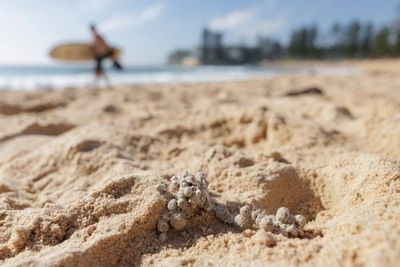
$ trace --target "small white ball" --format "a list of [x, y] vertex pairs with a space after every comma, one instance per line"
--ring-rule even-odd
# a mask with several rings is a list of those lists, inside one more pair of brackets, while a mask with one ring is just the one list
[[177, 204], [180, 209], [186, 209], [188, 206], [188, 204], [186, 200], [182, 198], [180, 198], [177, 200]]
[[261, 220], [265, 217], [264, 215], [260, 214], [255, 218], [255, 223], [256, 225], [260, 225]]
[[174, 213], [170, 218], [170, 222], [173, 228], [177, 230], [183, 230], [185, 228], [187, 221], [183, 215], [184, 214], [178, 213]]
[[243, 216], [251, 218], [252, 208], [248, 205], [246, 205], [240, 208], [240, 214]]
[[192, 188], [190, 187], [184, 187], [182, 191], [183, 191], [183, 195], [187, 197], [191, 197], [193, 194]]
[[176, 210], [177, 206], [177, 200], [175, 199], [173, 199], [169, 201], [167, 205], [168, 210], [172, 210], [170, 211]]
[[301, 215], [296, 215], [295, 218], [295, 220], [297, 224], [300, 228], [303, 228], [305, 226], [306, 222], [307, 222], [305, 217]]
[[298, 229], [293, 225], [287, 225], [285, 229], [286, 236], [295, 237], [299, 236], [298, 235]]
[[159, 220], [157, 226], [158, 231], [164, 233], [162, 232], [167, 232], [169, 230], [169, 226], [167, 222], [163, 220]]
[[172, 192], [176, 192], [179, 188], [180, 186], [179, 182], [175, 181], [173, 181], [170, 183], [169, 190]]
[[274, 224], [273, 217], [271, 216], [264, 216], [261, 220], [259, 224], [261, 228], [268, 232], [273, 232], [274, 228]]
[[234, 220], [236, 224], [242, 228], [247, 228], [251, 227], [252, 223], [249, 217], [246, 217], [240, 214], [239, 214], [235, 216]]
[[283, 223], [289, 223], [290, 219], [290, 214], [289, 209], [285, 207], [282, 207], [277, 210], [276, 215], [277, 220], [278, 220]]
[[165, 193], [167, 189], [165, 185], [166, 184], [159, 184], [156, 186], [156, 190], [162, 194], [163, 194]]

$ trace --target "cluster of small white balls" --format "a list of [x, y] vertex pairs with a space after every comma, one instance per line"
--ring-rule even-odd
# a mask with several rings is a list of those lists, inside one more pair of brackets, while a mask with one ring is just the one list
[[212, 202], [207, 188], [208, 184], [205, 173], [199, 172], [194, 175], [187, 172], [185, 174], [178, 176], [172, 176], [168, 187], [160, 184], [159, 191], [164, 191], [164, 195], [167, 199], [167, 210], [158, 221], [157, 228], [160, 233], [159, 238], [163, 243], [167, 238], [167, 233], [171, 227], [176, 230], [181, 231], [186, 228], [187, 220], [198, 213], [203, 210], [208, 212], [212, 211]]
[[157, 189], [167, 198], [166, 210], [158, 221], [157, 228], [160, 233], [159, 238], [164, 243], [167, 239], [167, 233], [171, 227], [176, 230], [181, 231], [185, 229], [187, 224], [187, 220], [203, 211], [209, 212], [213, 211], [218, 219], [222, 222], [238, 226], [244, 229], [258, 228], [274, 234], [281, 234], [288, 237], [303, 237], [304, 233], [303, 229], [306, 223], [306, 218], [301, 215], [292, 215], [288, 208], [282, 207], [277, 210], [276, 215], [267, 215], [258, 209], [253, 209], [250, 205], [246, 205], [240, 208], [239, 212], [236, 216], [231, 214], [228, 208], [212, 201], [208, 189], [208, 184], [205, 173], [199, 172], [194, 175], [187, 172], [185, 174], [171, 177], [169, 185], [160, 184]]
[[288, 237], [301, 237], [304, 233], [303, 229], [306, 223], [306, 218], [301, 215], [292, 215], [288, 208], [282, 207], [277, 210], [276, 215], [267, 215], [263, 214], [261, 210], [254, 210], [250, 205], [245, 205], [240, 209], [239, 214], [235, 216], [234, 220], [236, 224], [242, 228], [251, 228], [256, 227], [275, 234], [281, 234]]

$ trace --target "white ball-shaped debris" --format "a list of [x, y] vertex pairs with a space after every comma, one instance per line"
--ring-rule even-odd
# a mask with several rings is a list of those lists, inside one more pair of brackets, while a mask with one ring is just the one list
[[291, 224], [290, 225], [286, 225], [286, 227], [284, 229], [284, 234], [287, 236], [293, 237], [297, 237], [298, 235], [298, 230], [296, 226]]
[[192, 185], [196, 183], [196, 180], [194, 176], [193, 175], [189, 175], [185, 177], [186, 181], [187, 182], [192, 184]]
[[[255, 209], [250, 205], [245, 205], [240, 208], [239, 212], [236, 216], [231, 214], [228, 208], [214, 202], [211, 197], [207, 187], [208, 185], [205, 175], [201, 172], [194, 175], [187, 172], [183, 175], [175, 176], [171, 177], [169, 186], [166, 188], [169, 192], [165, 195], [168, 199], [167, 206], [167, 210], [163, 215], [158, 223], [157, 228], [161, 234], [159, 238], [164, 240], [167, 236], [166, 234], [170, 227], [176, 230], [183, 231], [186, 227], [187, 221], [194, 216], [199, 215], [201, 211], [214, 211], [217, 218], [225, 223], [236, 225], [244, 229], [251, 229], [255, 227], [264, 232], [268, 232], [270, 237], [276, 234], [282, 234], [288, 237], [295, 237], [302, 236], [303, 231], [302, 229], [306, 223], [306, 219], [300, 215], [292, 216], [287, 208], [282, 207], [277, 210], [276, 215], [265, 215], [264, 211], [259, 209]], [[162, 185], [158, 187], [158, 190], [163, 191]]]
[[158, 231], [162, 233], [165, 232], [167, 232], [169, 230], [169, 226], [167, 222], [163, 220], [159, 220], [157, 226]]
[[304, 216], [300, 215], [296, 215], [295, 218], [296, 224], [301, 228], [303, 228], [305, 226], [306, 222], [306, 218]]
[[260, 228], [264, 229], [265, 231], [270, 232], [274, 231], [274, 220], [273, 216], [263, 216], [260, 221], [259, 224]]
[[176, 214], [172, 214], [170, 218], [170, 223], [173, 228], [177, 230], [183, 230], [185, 227], [187, 223], [187, 221], [183, 214], [179, 213], [174, 213]]
[[180, 185], [179, 182], [175, 181], [172, 181], [169, 186], [169, 191], [171, 191], [173, 193], [179, 190]]
[[285, 207], [282, 207], [278, 209], [276, 213], [276, 218], [279, 222], [284, 223], [289, 223], [290, 219], [290, 213], [289, 209]]
[[[187, 172], [183, 175], [175, 176], [171, 177], [170, 182], [168, 186], [165, 185], [165, 189], [170, 192], [164, 196], [168, 197], [167, 205], [167, 210], [161, 217], [157, 225], [158, 232], [165, 233], [171, 228], [178, 230], [183, 230], [186, 226], [187, 220], [198, 213], [201, 209], [206, 210], [210, 210], [211, 202], [208, 192], [204, 173], [200, 173], [195, 176]], [[159, 238], [162, 239], [166, 238], [166, 235], [160, 235]], [[162, 186], [156, 187], [162, 191], [163, 190]]]
[[178, 203], [177, 205], [177, 200], [175, 199], [173, 199], [169, 201], [167, 205], [168, 210], [173, 211], [177, 209]]
[[167, 188], [165, 184], [161, 183], [162, 184], [158, 184], [156, 187], [156, 190], [162, 194], [164, 194], [167, 190]]
[[247, 205], [246, 205], [242, 207], [241, 206], [239, 213], [244, 216], [247, 217], [251, 218], [252, 210], [251, 206]]
[[250, 228], [252, 225], [252, 221], [250, 217], [243, 216], [242, 214], [239, 214], [235, 216], [234, 220], [236, 224], [242, 228]]
[[184, 198], [180, 198], [177, 200], [177, 204], [180, 209], [182, 209], [182, 210], [187, 208], [188, 207], [188, 203], [187, 202]]
[[186, 197], [191, 197], [193, 194], [192, 188], [190, 187], [184, 187], [182, 190], [183, 195]]
[[253, 220], [255, 221], [260, 214], [261, 216], [262, 211], [261, 213], [261, 210], [257, 209], [258, 210], [254, 210], [251, 212], [251, 216], [252, 220]]
[[214, 209], [215, 214], [217, 218], [218, 219], [223, 222], [226, 223], [232, 223], [232, 217], [229, 211], [229, 209], [221, 205], [216, 205], [216, 207]]
[[260, 225], [261, 220], [264, 218], [264, 215], [260, 214], [259, 213], [255, 219], [255, 223], [256, 225]]
[[199, 189], [198, 188], [195, 192], [195, 195], [200, 198], [203, 196], [201, 195], [203, 195], [201, 190]]
[[206, 177], [204, 173], [202, 172], [198, 172], [195, 174], [195, 178], [198, 180], [204, 180]]

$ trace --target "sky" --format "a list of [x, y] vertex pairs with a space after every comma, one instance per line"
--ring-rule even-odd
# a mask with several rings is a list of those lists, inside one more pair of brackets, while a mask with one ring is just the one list
[[53, 62], [48, 56], [48, 51], [57, 44], [68, 42], [89, 42], [91, 37], [88, 28], [89, 23], [96, 23], [108, 42], [123, 49], [123, 63], [130, 65], [152, 65], [164, 63], [169, 52], [177, 48], [194, 48], [200, 41], [201, 29], [206, 26], [212, 29], [226, 32], [226, 41], [231, 42], [249, 42], [260, 34], [286, 41], [292, 29], [305, 25], [316, 23], [321, 30], [328, 29], [333, 22], [341, 22], [346, 23], [354, 19], [372, 22], [379, 26], [394, 21], [400, 4], [400, 0], [0, 0], [0, 64], [49, 64]]

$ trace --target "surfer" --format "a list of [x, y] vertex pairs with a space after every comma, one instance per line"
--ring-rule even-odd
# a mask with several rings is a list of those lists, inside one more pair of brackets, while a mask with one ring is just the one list
[[104, 76], [104, 72], [103, 63], [104, 60], [110, 58], [113, 62], [113, 67], [118, 70], [122, 70], [122, 67], [118, 61], [117, 55], [114, 49], [110, 47], [104, 39], [98, 32], [95, 25], [93, 23], [90, 27], [93, 37], [93, 52], [94, 50], [96, 64], [95, 71], [96, 76], [99, 77]]

